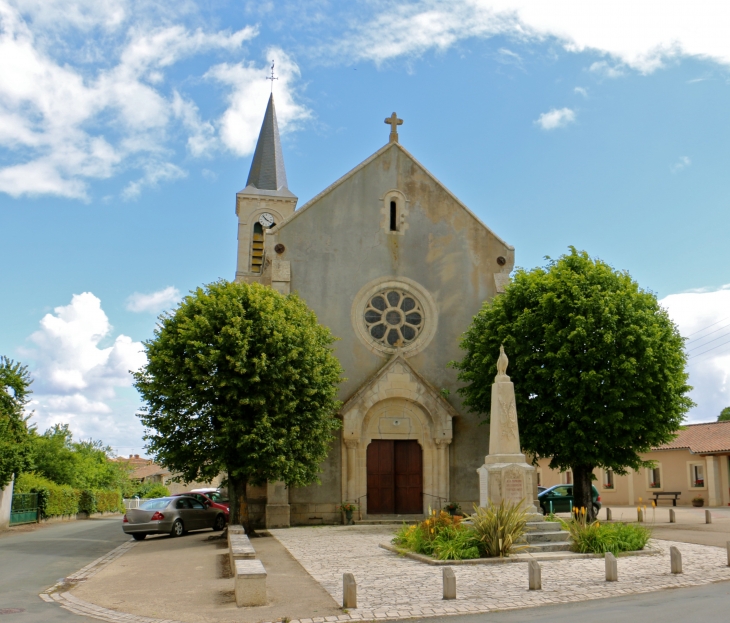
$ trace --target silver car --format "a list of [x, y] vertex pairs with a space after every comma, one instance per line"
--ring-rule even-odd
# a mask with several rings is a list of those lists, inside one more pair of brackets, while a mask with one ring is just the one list
[[123, 519], [123, 532], [132, 535], [135, 540], [142, 540], [149, 534], [168, 534], [173, 537], [181, 536], [187, 531], [209, 528], [219, 531], [225, 527], [226, 521], [224, 514], [218, 509], [208, 507], [192, 497], [183, 496], [151, 499], [144, 502], [136, 509], [128, 509]]

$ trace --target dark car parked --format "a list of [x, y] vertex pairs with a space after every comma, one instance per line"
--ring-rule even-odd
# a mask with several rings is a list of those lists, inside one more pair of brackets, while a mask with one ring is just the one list
[[[574, 505], [573, 490], [573, 484], [567, 485], [556, 485], [538, 493], [538, 499], [541, 507], [544, 514], [563, 512], [571, 512]], [[593, 505], [596, 515], [601, 507], [601, 501], [599, 493], [596, 487], [592, 485], [592, 493]]]
[[123, 532], [132, 535], [135, 540], [142, 540], [149, 534], [168, 534], [173, 537], [181, 536], [188, 531], [207, 528], [219, 531], [224, 529], [226, 522], [223, 512], [219, 509], [206, 506], [194, 498], [185, 496], [159, 498], [148, 500], [143, 503], [136, 509], [128, 509], [123, 519]]
[[204, 493], [194, 492], [186, 492], [188, 493], [173, 494], [173, 497], [185, 496], [194, 498], [206, 506], [218, 509], [225, 515], [226, 524], [229, 520], [229, 513], [230, 511], [228, 499], [215, 492]]

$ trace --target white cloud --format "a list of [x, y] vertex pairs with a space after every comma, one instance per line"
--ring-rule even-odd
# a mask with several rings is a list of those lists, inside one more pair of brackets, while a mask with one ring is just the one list
[[584, 98], [588, 98], [588, 92], [586, 88], [582, 87], [575, 87], [574, 89], [574, 93], [578, 94], [584, 97]]
[[126, 307], [129, 311], [136, 312], [147, 312], [157, 314], [169, 308], [180, 300], [180, 293], [178, 289], [172, 286], [168, 287], [150, 294], [134, 293], [128, 298]]
[[688, 167], [691, 165], [691, 159], [686, 156], [681, 156], [675, 164], [670, 165], [670, 171], [675, 174]]
[[689, 382], [694, 388], [691, 395], [697, 406], [690, 414], [689, 421], [706, 421], [715, 420], [724, 407], [730, 406], [730, 284], [718, 290], [710, 291], [696, 291], [670, 295], [660, 301], [679, 328], [682, 335], [689, 338], [686, 347], [689, 356], [688, 369], [690, 376]]
[[74, 295], [69, 305], [57, 307], [52, 314], [48, 314], [40, 321], [40, 329], [30, 336], [33, 347], [24, 353], [32, 362], [34, 421], [41, 431], [56, 423], [68, 423], [76, 436], [86, 438], [90, 437], [112, 440], [126, 439], [139, 441], [141, 426], [134, 414], [137, 404], [136, 400], [120, 413], [118, 409], [118, 391], [132, 386], [131, 370], [135, 370], [147, 363], [142, 344], [122, 334], [112, 339], [112, 328], [98, 298], [89, 292]]
[[543, 130], [551, 130], [563, 127], [575, 121], [575, 112], [568, 108], [564, 108], [560, 109], [553, 109], [546, 113], [542, 113], [535, 123], [540, 126]]
[[[0, 191], [15, 197], [26, 195], [54, 195], [87, 200], [90, 181], [109, 178], [131, 168], [143, 170], [142, 177], [126, 186], [124, 197], [134, 198], [146, 187], [186, 175], [174, 160], [170, 142], [180, 133], [186, 138], [187, 151], [194, 157], [205, 156], [217, 148], [231, 146], [235, 153], [246, 156], [252, 149], [248, 128], [233, 123], [243, 109], [259, 119], [265, 100], [264, 66], [257, 68], [253, 63], [219, 64], [211, 72], [225, 82], [224, 68], [228, 66], [232, 108], [219, 120], [224, 137], [222, 142], [215, 122], [201, 118], [197, 103], [167, 83], [172, 65], [213, 51], [241, 57], [243, 44], [257, 36], [257, 29], [250, 25], [233, 32], [227, 30], [211, 31], [170, 23], [191, 7], [186, 1], [166, 7], [141, 0], [75, 0], [0, 0], [0, 58], [13, 60], [0, 64], [0, 151], [8, 165], [0, 168]], [[294, 103], [291, 90], [299, 69], [281, 52], [281, 80], [276, 84], [284, 123], [306, 116], [304, 108]], [[246, 84], [232, 83], [234, 74], [241, 80], [256, 80], [259, 84], [249, 91]], [[196, 64], [194, 79], [207, 72]], [[240, 139], [233, 134], [238, 128], [245, 132]], [[184, 85], [188, 77], [177, 78]], [[255, 103], [249, 98], [260, 95]]]
[[[253, 152], [263, 118], [263, 108], [261, 103], [267, 100], [271, 86], [264, 79], [271, 66], [258, 67], [250, 63], [239, 63], [235, 64], [223, 63], [211, 68], [205, 76], [230, 87], [231, 91], [228, 97], [228, 108], [219, 120], [221, 138], [228, 149], [240, 155], [246, 155]], [[277, 79], [274, 86], [274, 94], [278, 125], [282, 132], [299, 121], [309, 118], [310, 114], [308, 110], [294, 101], [291, 85], [300, 75], [299, 67], [283, 50], [274, 47], [266, 50], [266, 58], [274, 60]]]
[[613, 79], [618, 78], [624, 75], [624, 72], [619, 66], [611, 65], [605, 61], [599, 61], [591, 64], [589, 68], [591, 72], [604, 77]]
[[151, 161], [144, 166], [145, 170], [145, 174], [140, 178], [127, 184], [122, 194], [128, 200], [137, 198], [145, 187], [156, 187], [160, 182], [169, 181], [186, 177], [188, 173], [173, 163]]
[[615, 0], [608, 2], [604, 0], [421, 0], [405, 3], [394, 0], [373, 2], [374, 16], [362, 19], [337, 47], [341, 52], [360, 58], [380, 62], [403, 55], [418, 55], [430, 50], [444, 50], [464, 39], [504, 35], [525, 41], [556, 40], [570, 52], [596, 51], [641, 72], [653, 72], [666, 59], [682, 55], [708, 58], [723, 64], [730, 64], [730, 11], [725, 3], [714, 0]]

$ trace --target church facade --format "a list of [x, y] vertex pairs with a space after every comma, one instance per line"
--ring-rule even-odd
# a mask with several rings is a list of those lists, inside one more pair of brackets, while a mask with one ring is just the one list
[[267, 108], [246, 187], [235, 196], [238, 221], [237, 281], [261, 282], [283, 293], [296, 292], [338, 339], [334, 347], [347, 379], [340, 387], [342, 429], [322, 469], [320, 484], [289, 490], [277, 482], [251, 494], [261, 505], [260, 523], [273, 526], [341, 522], [339, 506], [344, 500], [356, 503], [367, 518], [397, 515], [419, 515], [455, 500], [467, 511], [479, 498], [477, 470], [489, 448], [488, 427], [479, 425], [479, 417], [463, 408], [456, 392], [459, 384], [448, 362], [462, 357], [458, 342], [484, 301], [490, 300], [504, 288], [514, 264], [514, 249], [489, 229], [399, 143], [397, 115], [385, 120], [392, 125], [388, 143], [297, 210], [297, 198], [288, 188], [272, 95]]

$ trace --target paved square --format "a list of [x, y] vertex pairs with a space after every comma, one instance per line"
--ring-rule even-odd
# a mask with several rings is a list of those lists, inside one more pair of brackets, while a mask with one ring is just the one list
[[[432, 566], [398, 556], [379, 547], [380, 543], [389, 542], [395, 532], [392, 526], [338, 527], [295, 528], [270, 531], [332, 596], [338, 603], [342, 604], [342, 573], [353, 572], [357, 585], [358, 608], [332, 620], [403, 618], [416, 616], [482, 612], [578, 601], [705, 584], [730, 579], [726, 550], [717, 547], [653, 540], [652, 544], [662, 554], [647, 556], [623, 557], [618, 559], [619, 582], [605, 582], [604, 559], [565, 560], [541, 563], [543, 591], [528, 591], [528, 568], [526, 563], [453, 566], [457, 584], [457, 600], [442, 601], [442, 567]], [[670, 573], [669, 548], [672, 544], [682, 552], [684, 573], [679, 576]], [[300, 623], [321, 623], [326, 619], [311, 619]]]

